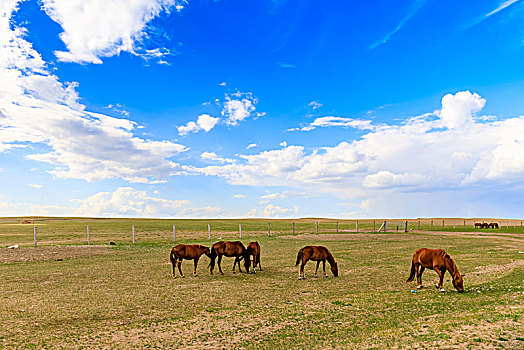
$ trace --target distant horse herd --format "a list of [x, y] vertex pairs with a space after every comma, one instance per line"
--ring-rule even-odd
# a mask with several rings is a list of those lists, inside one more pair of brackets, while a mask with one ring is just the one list
[[475, 229], [479, 228], [480, 229], [486, 229], [490, 228], [495, 229], [495, 228], [497, 229], [499, 228], [499, 224], [495, 222], [488, 223], [482, 222], [484, 223], [477, 223], [477, 221], [474, 225]]
[[[202, 253], [210, 258], [209, 268], [212, 276], [216, 261], [219, 271], [222, 276], [221, 261], [223, 256], [234, 257], [233, 274], [237, 265], [240, 272], [242, 272], [240, 262], [244, 260], [244, 267], [247, 273], [251, 273], [251, 264], [253, 266], [252, 273], [256, 273], [257, 265], [262, 272], [260, 260], [261, 249], [258, 242], [250, 242], [246, 247], [239, 241], [219, 241], [210, 248], [199, 244], [193, 245], [180, 244], [172, 248], [170, 255], [170, 260], [172, 264], [172, 276], [176, 279], [176, 266], [181, 277], [185, 277], [181, 269], [182, 260], [194, 260], [193, 276], [197, 277], [197, 266]], [[432, 249], [422, 248], [414, 252], [412, 259], [410, 275], [406, 282], [410, 282], [417, 278], [417, 289], [423, 288], [422, 281], [422, 274], [425, 269], [435, 270], [439, 277], [439, 283], [435, 286], [444, 293], [443, 284], [444, 274], [448, 271], [452, 277], [452, 284], [459, 293], [464, 292], [463, 279], [453, 259], [442, 249]], [[327, 261], [334, 276], [339, 277], [338, 265], [330, 251], [325, 246], [305, 246], [299, 250], [296, 261], [296, 266], [300, 265], [298, 280], [305, 278], [304, 267], [309, 260], [317, 262], [314, 277], [318, 277], [317, 273], [320, 263], [323, 262], [323, 271], [324, 277], [328, 277], [325, 269]], [[251, 257], [253, 257], [253, 262], [251, 263]]]

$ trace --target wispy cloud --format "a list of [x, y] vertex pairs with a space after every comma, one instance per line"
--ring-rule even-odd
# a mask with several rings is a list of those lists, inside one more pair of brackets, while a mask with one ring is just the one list
[[401, 30], [404, 26], [417, 12], [426, 2], [428, 0], [417, 0], [412, 4], [410, 9], [406, 16], [401, 20], [394, 30], [390, 32], [382, 39], [374, 43], [369, 46], [370, 49], [374, 49], [379, 46], [384, 44], [390, 40], [397, 32]]
[[473, 21], [473, 22], [465, 27], [465, 29], [471, 28], [472, 27], [486, 20], [496, 14], [521, 1], [522, 0], [507, 0], [500, 3], [500, 4], [497, 8], [482, 16]]

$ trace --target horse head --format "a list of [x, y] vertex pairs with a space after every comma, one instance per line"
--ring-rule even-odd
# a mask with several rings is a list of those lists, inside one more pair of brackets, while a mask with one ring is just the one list
[[457, 274], [453, 276], [452, 282], [454, 286], [459, 293], [463, 293], [464, 292], [463, 279], [462, 275], [459, 273], [457, 273]]
[[204, 254], [208, 257], [210, 257], [210, 251], [209, 247], [203, 247], [204, 249], [203, 254]]
[[338, 277], [338, 266], [337, 262], [333, 262], [333, 264], [331, 264], [331, 270], [334, 276], [337, 277]]

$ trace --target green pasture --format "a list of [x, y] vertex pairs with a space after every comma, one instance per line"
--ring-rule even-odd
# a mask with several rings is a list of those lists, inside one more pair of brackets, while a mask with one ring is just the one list
[[[21, 225], [21, 218], [0, 218], [0, 312], [0, 348], [13, 349], [187, 348], [192, 349], [299, 349], [346, 348], [365, 349], [417, 348], [524, 348], [524, 253], [524, 234], [519, 225], [471, 234], [431, 232], [429, 219], [423, 221], [420, 233], [413, 220], [413, 232], [396, 232], [389, 223], [388, 234], [364, 234], [372, 229], [372, 220], [359, 222], [359, 233], [355, 232], [355, 221], [339, 221], [339, 234], [335, 233], [337, 220], [317, 219], [295, 220], [295, 238], [292, 234], [292, 220], [179, 220], [34, 218], [35, 224]], [[203, 255], [198, 268], [199, 277], [191, 276], [192, 262], [184, 261], [182, 268], [187, 277], [172, 279], [168, 255], [173, 243], [173, 223], [177, 228], [177, 243], [196, 243], [210, 245], [219, 239], [238, 239], [238, 224], [242, 222], [243, 242], [258, 240], [262, 248], [262, 270], [256, 274], [232, 273], [233, 258], [224, 258], [222, 266], [225, 274], [210, 276], [208, 270], [209, 259]], [[446, 274], [443, 294], [435, 289], [436, 273], [426, 270], [423, 277], [425, 288], [414, 293], [415, 283], [406, 283], [413, 251], [422, 247], [445, 249], [455, 260], [464, 277], [466, 293], [457, 294]], [[306, 245], [326, 245], [339, 263], [340, 276], [328, 278], [313, 278], [314, 262], [307, 263], [305, 280], [299, 280], [295, 262], [298, 249]], [[94, 250], [85, 249], [87, 224]], [[40, 246], [33, 248], [33, 226], [37, 227]], [[471, 224], [467, 229], [455, 227], [456, 232], [475, 232]], [[135, 225], [136, 244], [131, 243], [131, 225]], [[211, 225], [212, 241], [208, 240], [207, 224]], [[20, 243], [21, 248], [13, 250], [4, 247]], [[271, 225], [272, 236], [268, 237], [268, 221]], [[314, 234], [319, 221], [319, 236]], [[117, 242], [115, 246], [107, 246], [109, 241]], [[403, 220], [387, 220], [403, 224]], [[453, 233], [453, 226], [444, 229]]]

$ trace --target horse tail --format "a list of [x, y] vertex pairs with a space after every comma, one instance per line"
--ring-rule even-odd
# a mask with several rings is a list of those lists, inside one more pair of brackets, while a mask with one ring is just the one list
[[175, 265], [177, 258], [176, 260], [175, 252], [175, 248], [172, 248], [171, 252], [170, 253], [170, 260], [173, 265]]
[[410, 275], [406, 282], [410, 282], [414, 280], [416, 273], [416, 266], [414, 261], [412, 261], [411, 270]]
[[300, 249], [297, 256], [296, 265], [294, 266], [298, 266], [302, 259], [303, 255], [303, 249]]

